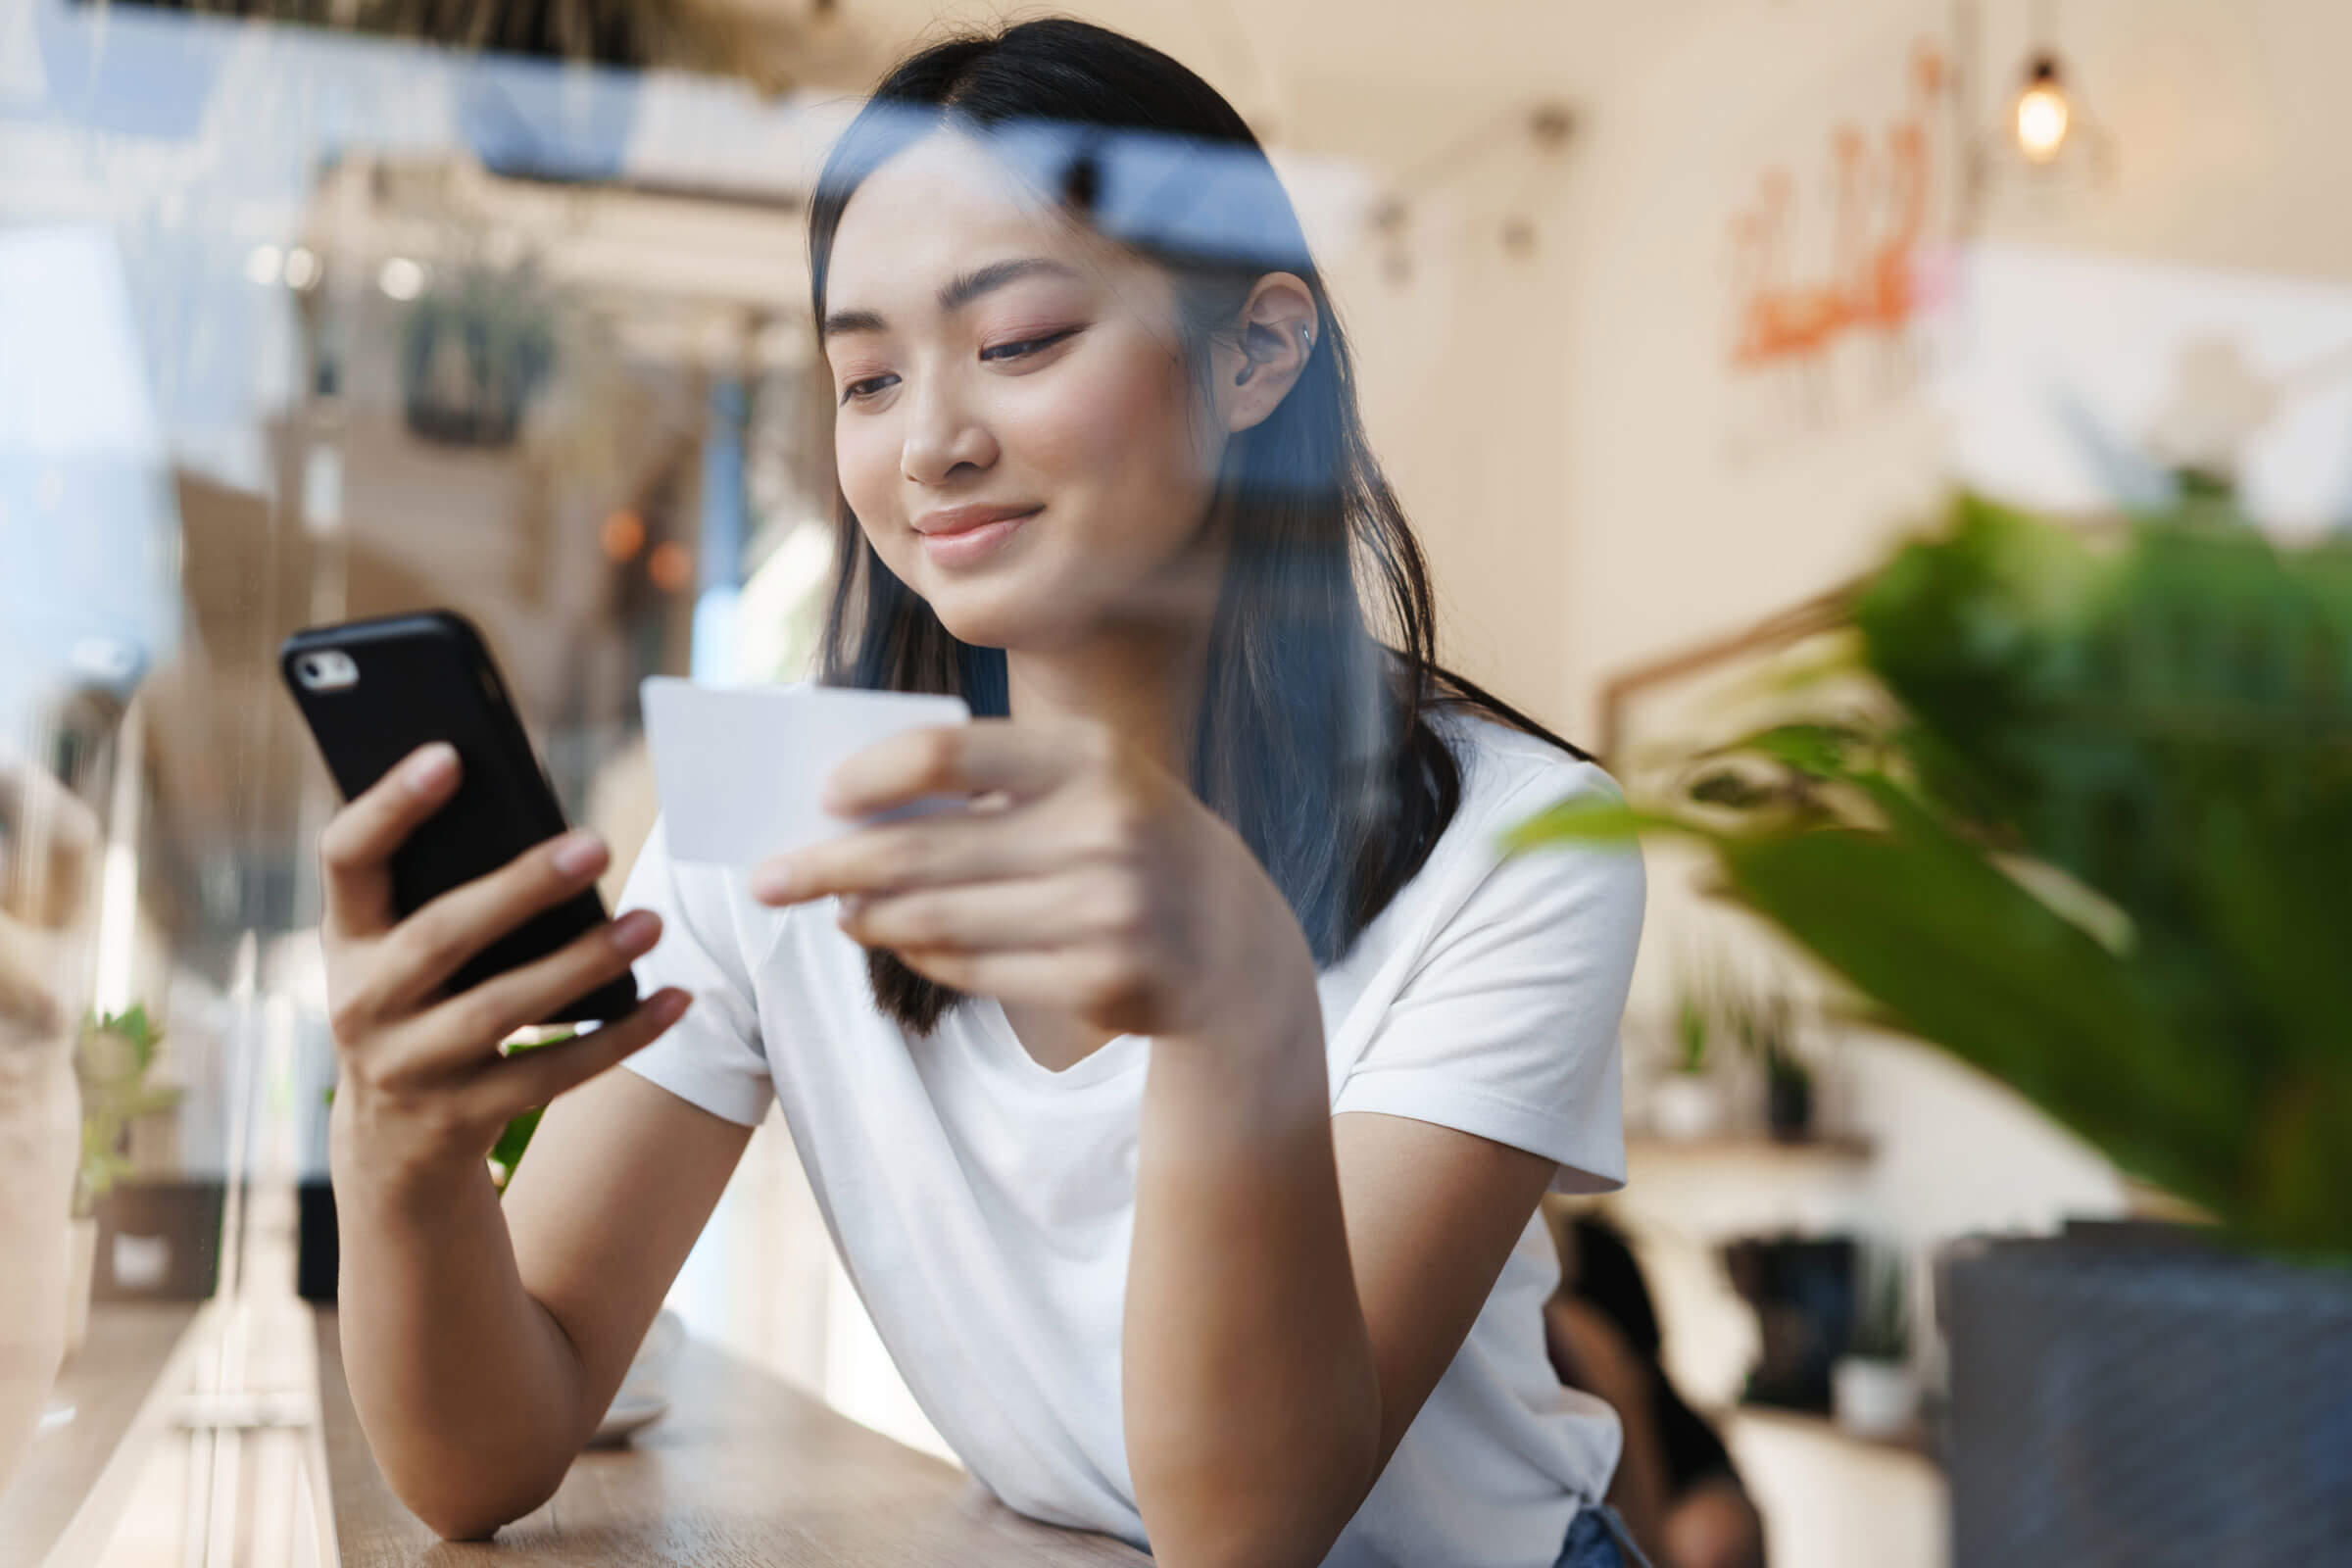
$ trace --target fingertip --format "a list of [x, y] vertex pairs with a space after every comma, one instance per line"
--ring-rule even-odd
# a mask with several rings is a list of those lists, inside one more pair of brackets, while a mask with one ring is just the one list
[[789, 858], [778, 856], [757, 866], [749, 879], [749, 890], [756, 901], [764, 905], [777, 906], [792, 902], [793, 882], [793, 865]]
[[657, 993], [649, 1004], [658, 1025], [664, 1028], [681, 1018], [694, 1002], [691, 993], [679, 988], [671, 987]]
[[610, 861], [609, 852], [601, 837], [590, 829], [578, 828], [569, 831], [555, 840], [550, 855], [551, 862], [559, 875], [568, 879], [580, 879], [599, 874]]
[[841, 771], [837, 768], [826, 780], [820, 790], [817, 803], [820, 810], [835, 817], [846, 817], [856, 814], [857, 796], [852, 786], [843, 781]]
[[461, 760], [455, 747], [444, 741], [434, 741], [420, 748], [403, 764], [402, 782], [413, 797], [429, 800], [439, 795], [455, 781]]

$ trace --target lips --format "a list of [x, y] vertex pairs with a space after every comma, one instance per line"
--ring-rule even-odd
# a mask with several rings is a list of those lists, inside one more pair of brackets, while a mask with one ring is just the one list
[[1043, 508], [1036, 506], [990, 506], [973, 504], [936, 511], [915, 519], [912, 524], [914, 530], [928, 538], [942, 538], [967, 533], [996, 523], [1027, 517]]
[[1020, 529], [1027, 519], [1043, 510], [1042, 506], [1014, 507], [974, 505], [955, 508], [927, 514], [913, 521], [926, 557], [936, 566], [955, 568], [976, 563], [996, 551]]

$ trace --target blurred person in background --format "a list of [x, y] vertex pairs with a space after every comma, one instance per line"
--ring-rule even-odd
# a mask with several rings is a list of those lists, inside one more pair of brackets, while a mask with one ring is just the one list
[[[341, 1067], [330, 1145], [343, 1249], [340, 1324], [352, 1392], [385, 1475], [444, 1536], [482, 1536], [548, 1498], [591, 1431], [762, 1115], [777, 1100], [860, 1297], [925, 1414], [987, 1488], [1029, 1516], [1122, 1537], [1170, 1564], [1617, 1568], [1637, 1558], [1604, 1501], [1619, 1437], [1609, 1409], [1553, 1375], [1539, 1309], [1558, 1277], [1537, 1200], [1622, 1181], [1616, 1043], [1644, 904], [1641, 860], [1616, 849], [1502, 857], [1502, 830], [1559, 799], [1615, 789], [1581, 752], [1437, 665], [1431, 593], [1418, 548], [1365, 443], [1345, 339], [1283, 187], [1246, 123], [1207, 84], [1168, 57], [1102, 28], [1052, 20], [937, 44], [898, 68], [835, 147], [811, 203], [813, 310], [835, 395], [841, 535], [824, 674], [836, 686], [961, 693], [977, 719], [872, 747], [833, 775], [830, 806], [850, 818], [940, 794], [970, 808], [875, 825], [757, 869], [674, 863], [658, 826], [632, 870], [621, 919], [552, 957], [451, 998], [438, 988], [468, 953], [599, 875], [609, 852], [573, 833], [400, 919], [387, 858], [456, 787], [455, 754], [429, 746], [337, 814], [321, 840], [328, 985]], [[559, 1047], [502, 1059], [501, 1038], [634, 962], [651, 993], [633, 1015]], [[509, 1116], [555, 1100], [501, 1206], [482, 1161]]]
[[1550, 1359], [1563, 1384], [1596, 1395], [1618, 1412], [1625, 1444], [1608, 1497], [1658, 1568], [1765, 1568], [1763, 1523], [1718, 1435], [1681, 1396], [1661, 1365], [1662, 1336], [1645, 1280], [1627, 1239], [1607, 1219], [1590, 1212], [1565, 1217], [1553, 1228], [1561, 1258], [1561, 1285], [1544, 1308]]

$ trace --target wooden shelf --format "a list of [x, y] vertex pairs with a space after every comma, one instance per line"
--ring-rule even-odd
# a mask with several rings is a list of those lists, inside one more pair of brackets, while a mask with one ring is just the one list
[[1820, 1413], [1760, 1404], [1735, 1403], [1710, 1412], [1709, 1419], [1719, 1425], [1748, 1424], [1878, 1453], [1909, 1457], [1930, 1464], [1940, 1463], [1929, 1430], [1917, 1423], [1903, 1433], [1886, 1437], [1861, 1436], [1839, 1425], [1833, 1417]]
[[1872, 1140], [1859, 1135], [1831, 1135], [1796, 1141], [1781, 1141], [1762, 1134], [1726, 1134], [1691, 1140], [1666, 1139], [1647, 1134], [1628, 1137], [1629, 1157], [1668, 1159], [1733, 1159], [1743, 1158], [1858, 1163], [1869, 1161], [1876, 1150]]

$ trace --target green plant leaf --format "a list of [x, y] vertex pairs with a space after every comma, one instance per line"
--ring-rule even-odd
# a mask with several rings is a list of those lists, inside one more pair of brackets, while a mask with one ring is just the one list
[[1798, 771], [1821, 777], [1843, 777], [1848, 771], [1851, 753], [1870, 745], [1870, 737], [1855, 724], [1835, 722], [1784, 722], [1747, 735], [1715, 750], [1708, 755], [1746, 754], [1767, 758]]
[[1669, 813], [1635, 808], [1607, 798], [1575, 797], [1547, 808], [1504, 833], [1502, 845], [1507, 854], [1553, 845], [1572, 843], [1624, 843], [1650, 833], [1673, 832], [1712, 840], [1719, 835], [1705, 826]]
[[[1710, 850], [1725, 893], [1774, 921], [1844, 979], [1862, 1008], [2001, 1078], [2122, 1165], [2207, 1208], [2239, 1235], [2298, 1255], [2352, 1256], [2352, 965], [2342, 955], [2352, 924], [2352, 538], [2283, 548], [2246, 524], [2226, 487], [2187, 485], [2174, 511], [2093, 540], [1974, 496], [1958, 497], [1940, 533], [1906, 544], [1847, 602], [1864, 670], [1884, 688], [1826, 713], [1774, 721], [1726, 743], [1685, 749], [1678, 810], [1571, 802], [1521, 826], [1512, 847], [1672, 831]], [[1726, 1019], [1753, 1043], [1773, 1031], [1730, 1008]]]
[[2215, 1101], [2137, 1071], [2152, 1050], [2177, 1059], [2189, 1054], [2165, 1042], [2168, 1022], [2145, 1007], [2123, 965], [2096, 943], [1985, 863], [1950, 848], [1838, 829], [1729, 846], [1727, 870], [1738, 894], [1902, 1022], [1904, 1028], [2004, 1081], [2129, 1168], [2221, 1210], [2232, 1208], [2243, 1105]]
[[521, 1113], [508, 1123], [488, 1156], [505, 1174], [500, 1183], [502, 1189], [519, 1163], [543, 1114], [543, 1108], [532, 1108]]

